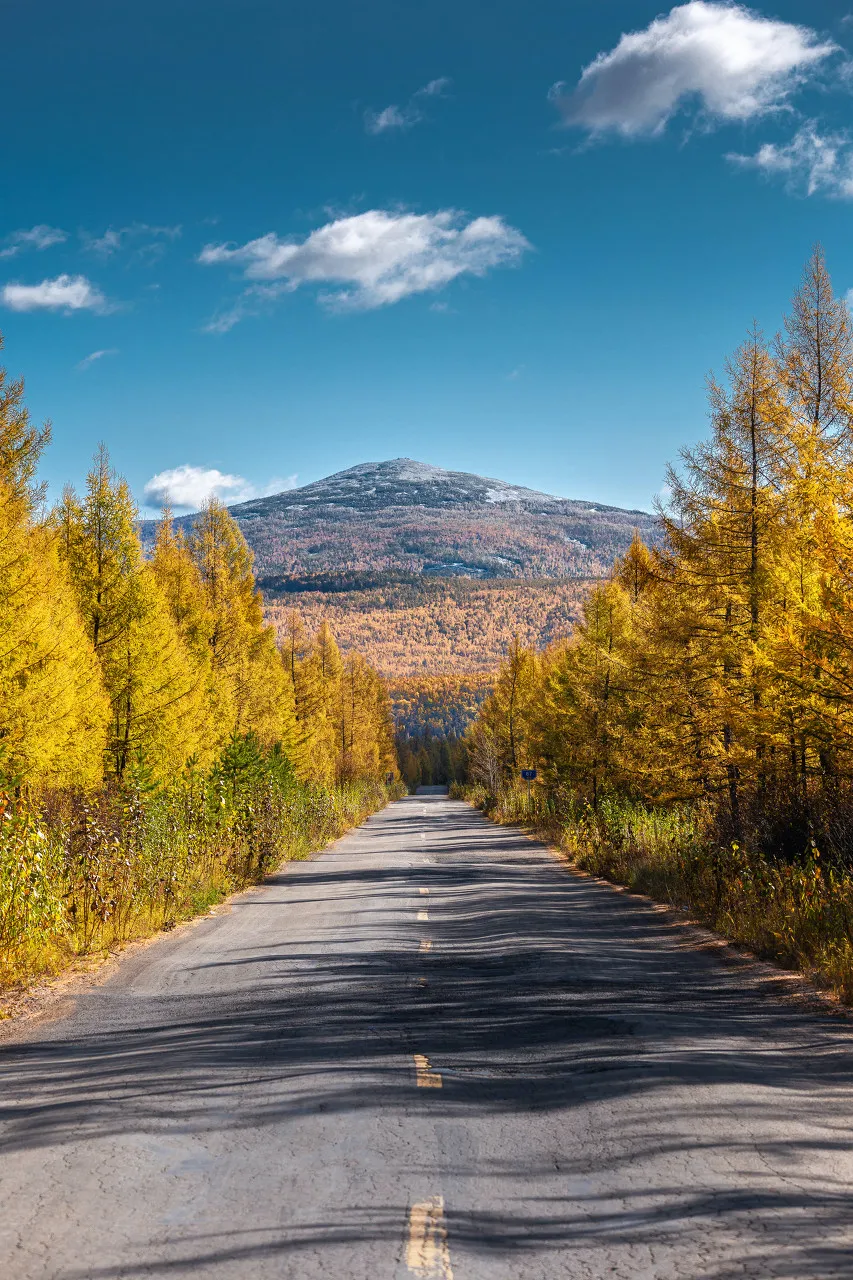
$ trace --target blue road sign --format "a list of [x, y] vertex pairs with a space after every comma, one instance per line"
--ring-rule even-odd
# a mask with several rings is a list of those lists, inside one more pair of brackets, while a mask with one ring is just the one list
[[533, 769], [521, 769], [521, 775], [522, 779], [529, 782], [536, 779], [537, 775], [537, 770]]

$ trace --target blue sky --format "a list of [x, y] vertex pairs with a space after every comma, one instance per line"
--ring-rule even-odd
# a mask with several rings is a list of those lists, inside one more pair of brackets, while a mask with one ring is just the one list
[[95, 445], [103, 439], [140, 500], [165, 493], [188, 504], [213, 488], [229, 501], [316, 478], [359, 462], [403, 455], [578, 497], [647, 508], [669, 458], [705, 431], [704, 377], [739, 342], [752, 319], [775, 331], [812, 243], [822, 240], [839, 294], [853, 289], [853, 18], [831, 0], [746, 8], [698, 0], [668, 10], [636, 0], [437, 0], [428, 6], [397, 0], [285, 4], [262, 0], [151, 0], [144, 6], [33, 0], [1, 4], [5, 57], [0, 89], [0, 324], [8, 370], [25, 375], [32, 412], [53, 422], [55, 436], [44, 469], [53, 490], [82, 480]]

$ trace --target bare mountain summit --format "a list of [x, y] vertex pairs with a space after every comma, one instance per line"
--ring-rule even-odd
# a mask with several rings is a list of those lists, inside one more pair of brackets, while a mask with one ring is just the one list
[[231, 510], [255, 553], [258, 573], [267, 590], [293, 590], [295, 581], [382, 577], [385, 581], [440, 576], [482, 578], [586, 578], [607, 572], [615, 556], [626, 549], [635, 529], [650, 537], [653, 523], [649, 514], [559, 497], [474, 474], [450, 471], [404, 457], [383, 462], [362, 464], [297, 489], [233, 506]]
[[511, 503], [528, 508], [547, 507], [561, 499], [523, 487], [469, 473], [451, 471], [407, 458], [399, 458], [383, 462], [360, 464], [298, 489], [242, 504], [232, 510], [241, 517], [268, 516], [289, 509], [314, 509], [325, 506], [338, 506], [361, 511], [373, 511], [402, 506], [444, 507]]

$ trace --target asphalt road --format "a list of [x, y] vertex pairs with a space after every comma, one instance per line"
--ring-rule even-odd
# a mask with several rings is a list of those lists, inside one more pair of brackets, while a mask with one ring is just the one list
[[71, 1014], [0, 1047], [0, 1277], [4, 1280], [140, 1277], [374, 1280], [514, 1280], [853, 1276], [853, 1035], [850, 1023], [787, 1000], [757, 971], [723, 962], [647, 904], [572, 874], [516, 831], [494, 828], [463, 804], [431, 796], [397, 802], [312, 862], [290, 866], [267, 886], [238, 898], [231, 910], [128, 956], [111, 980], [81, 996]]

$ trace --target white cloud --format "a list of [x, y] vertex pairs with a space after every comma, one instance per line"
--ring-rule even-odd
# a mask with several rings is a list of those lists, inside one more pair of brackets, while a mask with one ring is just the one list
[[366, 111], [364, 117], [365, 127], [368, 133], [379, 134], [390, 131], [408, 129], [425, 119], [422, 104], [423, 100], [433, 97], [441, 97], [450, 85], [450, 80], [446, 77], [441, 77], [431, 81], [416, 91], [402, 107], [396, 104], [392, 104], [378, 112], [371, 110]]
[[218, 312], [202, 327], [204, 333], [224, 333], [229, 331], [244, 319], [267, 311], [284, 292], [291, 291], [288, 285], [272, 284], [257, 284], [249, 286], [231, 303]]
[[[245, 279], [254, 282], [230, 314], [231, 324], [262, 303], [304, 284], [331, 284], [337, 287], [322, 298], [336, 307], [371, 308], [392, 304], [412, 294], [437, 291], [462, 274], [481, 276], [494, 267], [517, 262], [530, 245], [522, 234], [498, 216], [475, 218], [466, 223], [460, 214], [450, 210], [429, 214], [397, 213], [375, 210], [341, 218], [317, 229], [301, 242], [280, 239], [272, 232], [241, 246], [207, 245], [197, 259], [203, 265], [232, 265], [242, 268]], [[230, 327], [223, 319], [207, 327]]]
[[286, 477], [274, 477], [264, 485], [261, 489], [257, 490], [254, 496], [263, 497], [270, 496], [285, 491], [289, 491], [297, 488], [298, 473], [294, 473]]
[[247, 482], [242, 476], [223, 473], [217, 469], [184, 464], [175, 468], [162, 471], [151, 478], [145, 485], [144, 494], [146, 501], [153, 506], [169, 505], [184, 509], [197, 509], [212, 497], [230, 501], [241, 501], [249, 487]]
[[15, 311], [48, 310], [61, 310], [67, 313], [82, 310], [104, 312], [110, 309], [107, 299], [86, 277], [63, 274], [53, 279], [46, 279], [35, 285], [26, 285], [18, 283], [7, 283], [0, 294], [3, 304]]
[[555, 85], [550, 94], [568, 123], [584, 127], [594, 135], [615, 132], [627, 137], [660, 133], [679, 109], [697, 99], [708, 119], [743, 121], [782, 107], [792, 91], [822, 62], [837, 51], [837, 46], [806, 27], [766, 18], [742, 6], [705, 0], [692, 0], [657, 18], [642, 31], [623, 34], [615, 48], [596, 57], [583, 71], [577, 87], [567, 94], [563, 84]]
[[379, 112], [369, 111], [365, 112], [365, 127], [368, 133], [378, 134], [392, 130], [404, 130], [410, 128], [422, 118], [421, 114], [408, 106], [401, 108], [393, 103]]
[[21, 229], [12, 233], [5, 237], [0, 248], [0, 258], [11, 258], [28, 249], [42, 251], [67, 240], [67, 233], [60, 229], [43, 224], [39, 224], [29, 229]]
[[86, 249], [103, 257], [108, 258], [130, 245], [135, 245], [135, 253], [144, 256], [157, 255], [163, 250], [163, 241], [171, 241], [179, 238], [182, 233], [182, 226], [158, 226], [137, 222], [124, 227], [116, 228], [109, 227], [101, 236], [94, 237], [85, 232], [80, 234]]
[[423, 97], [442, 96], [449, 87], [451, 82], [450, 77], [440, 77], [432, 80], [416, 92], [415, 97]]
[[653, 497], [653, 509], [658, 508], [664, 512], [668, 512], [669, 510], [672, 497], [672, 486], [668, 483], [664, 483]]
[[162, 471], [150, 479], [144, 487], [144, 498], [151, 507], [169, 506], [185, 510], [196, 510], [212, 497], [233, 504], [295, 488], [298, 476], [294, 474], [286, 478], [275, 477], [263, 486], [257, 486], [238, 475], [223, 473], [217, 469], [184, 464], [175, 468]]
[[118, 354], [118, 349], [104, 349], [98, 350], [91, 353], [83, 359], [75, 366], [77, 370], [84, 371], [96, 362], [105, 357], [113, 356]]
[[816, 122], [809, 122], [800, 129], [787, 144], [764, 143], [754, 155], [729, 155], [729, 159], [738, 165], [755, 168], [769, 175], [782, 176], [789, 190], [803, 192], [808, 195], [821, 194], [839, 198], [853, 199], [853, 143], [847, 134], [820, 134]]
[[202, 326], [203, 332], [221, 334], [229, 331], [244, 319], [251, 315], [257, 314], [260, 308], [252, 305], [251, 290], [247, 290], [237, 299], [234, 304], [216, 312], [207, 323]]

